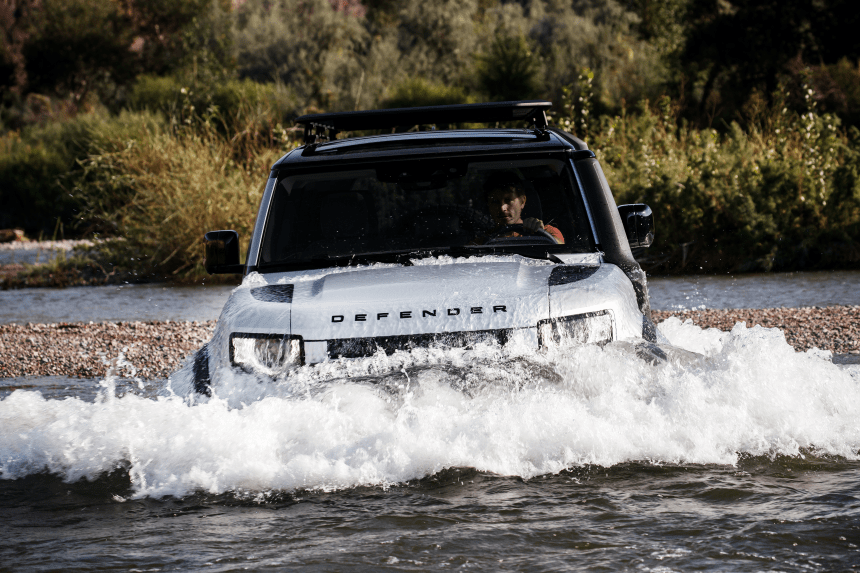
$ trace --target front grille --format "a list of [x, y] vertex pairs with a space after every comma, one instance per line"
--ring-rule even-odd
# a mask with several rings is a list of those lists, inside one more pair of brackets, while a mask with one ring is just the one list
[[513, 329], [500, 329], [497, 330], [472, 331], [432, 334], [405, 335], [397, 336], [365, 338], [336, 339], [327, 341], [327, 353], [330, 358], [354, 358], [371, 356], [381, 349], [387, 354], [391, 354], [397, 350], [409, 350], [436, 346], [443, 347], [469, 347], [481, 342], [490, 342], [494, 341], [500, 344], [506, 344]]

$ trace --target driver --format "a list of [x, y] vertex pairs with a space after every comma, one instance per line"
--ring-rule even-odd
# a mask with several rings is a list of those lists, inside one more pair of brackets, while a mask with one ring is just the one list
[[[546, 225], [539, 219], [530, 217], [522, 220], [522, 212], [527, 201], [525, 184], [513, 173], [498, 172], [490, 176], [484, 185], [485, 195], [490, 215], [498, 226], [497, 230], [509, 225], [522, 224], [525, 230], [532, 232], [542, 230], [550, 234], [558, 244], [564, 244], [564, 237], [558, 229], [550, 225]], [[514, 231], [498, 236], [507, 237], [517, 237], [522, 235]]]

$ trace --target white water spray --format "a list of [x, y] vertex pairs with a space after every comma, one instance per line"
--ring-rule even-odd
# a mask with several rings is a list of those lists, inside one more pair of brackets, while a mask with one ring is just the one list
[[430, 475], [453, 466], [528, 478], [586, 464], [609, 466], [628, 461], [700, 464], [734, 464], [740, 454], [797, 456], [807, 451], [857, 460], [860, 440], [860, 367], [833, 366], [827, 352], [794, 352], [780, 330], [738, 325], [728, 334], [671, 319], [660, 325], [661, 333], [673, 346], [702, 354], [697, 358], [669, 351], [669, 361], [649, 364], [626, 343], [571, 348], [543, 354], [524, 348], [480, 345], [473, 349], [427, 349], [305, 366], [284, 380], [266, 381], [237, 372], [218, 383], [211, 399], [202, 401], [182, 393], [191, 389], [187, 370], [170, 382], [176, 393], [149, 399], [134, 395], [113, 397], [109, 382], [95, 403], [75, 398], [49, 399], [38, 392], [17, 390], [0, 402], [0, 477], [8, 480], [47, 470], [68, 480], [91, 479], [120, 467], [127, 468], [137, 496], [185, 495], [198, 489], [210, 492], [348, 488], [360, 485], [388, 485]]

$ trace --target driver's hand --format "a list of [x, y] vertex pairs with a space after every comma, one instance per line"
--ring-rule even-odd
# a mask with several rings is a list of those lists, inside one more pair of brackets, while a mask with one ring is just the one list
[[523, 220], [523, 226], [527, 231], [535, 232], [540, 230], [544, 230], [544, 225], [542, 221], [536, 218], [527, 218]]

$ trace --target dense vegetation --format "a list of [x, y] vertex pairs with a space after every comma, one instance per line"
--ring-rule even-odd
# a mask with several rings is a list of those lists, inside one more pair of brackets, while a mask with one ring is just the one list
[[268, 165], [297, 142], [291, 119], [306, 112], [541, 97], [557, 102], [552, 121], [584, 138], [597, 152], [620, 202], [649, 202], [657, 215], [658, 239], [648, 256], [648, 267], [659, 272], [703, 272], [860, 266], [860, 37], [855, 32], [860, 16], [850, 0], [364, 0], [13, 0], [0, 9], [0, 227], [24, 227], [30, 235], [123, 237], [107, 244], [104, 255], [113, 265], [160, 276], [197, 276], [200, 272], [200, 238], [210, 228], [235, 228], [247, 238]]

